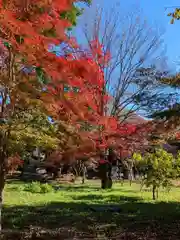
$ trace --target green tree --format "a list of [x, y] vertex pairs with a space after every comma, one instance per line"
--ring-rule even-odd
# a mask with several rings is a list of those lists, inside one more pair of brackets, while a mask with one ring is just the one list
[[158, 190], [161, 186], [167, 188], [171, 186], [171, 180], [172, 178], [176, 178], [179, 173], [180, 168], [180, 155], [175, 159], [172, 154], [169, 153], [162, 149], [154, 149], [154, 151], [150, 153], [147, 153], [143, 156], [136, 154], [132, 157], [135, 159], [140, 170], [143, 174], [143, 185], [145, 185], [148, 187], [152, 187], [152, 191], [153, 199], [154, 201], [158, 196]]
[[[169, 128], [173, 131], [175, 132], [175, 128], [178, 127], [179, 127], [180, 121], [179, 117], [180, 113], [179, 108], [180, 110], [180, 105], [176, 97], [176, 102], [167, 109], [167, 105], [166, 108], [166, 109], [154, 112], [151, 116], [153, 118], [157, 120], [162, 119], [160, 120], [165, 119], [166, 123], [166, 128], [169, 129]], [[172, 75], [162, 74], [160, 78], [159, 79], [160, 82], [169, 87], [178, 89], [179, 91], [180, 85], [180, 74], [179, 72], [177, 73]], [[168, 13], [168, 16], [171, 17], [171, 24], [175, 24], [174, 23], [175, 20], [180, 20], [180, 7], [176, 7], [175, 9], [173, 6], [173, 11]]]
[[150, 117], [154, 119], [154, 121], [158, 123], [157, 128], [159, 132], [159, 135], [164, 135], [164, 136], [168, 141], [170, 135], [170, 137], [171, 137], [178, 132], [179, 132], [180, 120], [180, 103], [179, 99], [180, 79], [180, 73], [175, 73], [177, 74], [166, 74], [159, 77], [158, 81], [166, 87], [170, 87], [173, 91], [171, 91], [165, 99], [163, 95], [162, 101], [164, 102], [162, 105], [160, 101], [160, 103], [155, 110], [150, 116]]

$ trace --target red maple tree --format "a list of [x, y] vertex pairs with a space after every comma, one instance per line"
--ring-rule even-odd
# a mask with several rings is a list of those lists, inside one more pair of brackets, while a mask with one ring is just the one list
[[[71, 89], [63, 94], [64, 102], [62, 99], [63, 85], [57, 83], [49, 86], [48, 93], [50, 95], [49, 99], [54, 98], [54, 103], [50, 102], [48, 107], [52, 112], [52, 116], [56, 119], [63, 120], [78, 127], [78, 133], [82, 141], [79, 144], [79, 146], [75, 145], [66, 150], [66, 155], [70, 155], [75, 158], [79, 158], [83, 156], [96, 156], [98, 151], [105, 150], [112, 145], [115, 148], [122, 148], [127, 151], [131, 152], [141, 146], [145, 138], [142, 138], [142, 132], [147, 133], [144, 126], [138, 127], [132, 124], [120, 124], [118, 120], [115, 117], [109, 116], [104, 113], [104, 109], [110, 98], [104, 90], [105, 83], [104, 79], [104, 75], [101, 69], [101, 64], [107, 64], [109, 56], [103, 56], [101, 49], [102, 48], [97, 41], [93, 41], [91, 51], [81, 51], [73, 57], [74, 53], [69, 54], [70, 61], [74, 59], [78, 60], [78, 64], [81, 64], [89, 69], [88, 71], [83, 67], [84, 71], [77, 79], [75, 82], [79, 81], [79, 90], [73, 93], [72, 89], [73, 85], [69, 85]], [[86, 121], [95, 128], [92, 130], [87, 130], [80, 128], [79, 120]], [[85, 83], [81, 85], [82, 81]], [[74, 60], [74, 66], [76, 63]], [[133, 144], [134, 141], [137, 144]]]
[[[7, 57], [5, 62], [6, 68], [3, 74], [2, 89], [1, 113], [0, 120], [3, 121], [11, 118], [15, 111], [22, 107], [26, 108], [31, 100], [36, 100], [36, 98], [40, 98], [48, 114], [53, 116], [56, 119], [61, 119], [64, 112], [65, 121], [71, 124], [76, 124], [79, 119], [90, 121], [94, 121], [98, 119], [97, 115], [96, 104], [93, 105], [93, 95], [95, 91], [98, 92], [101, 87], [103, 80], [102, 74], [99, 70], [96, 63], [92, 62], [88, 54], [81, 51], [78, 54], [79, 48], [74, 40], [67, 37], [65, 29], [71, 25], [67, 20], [60, 18], [61, 13], [71, 8], [74, 0], [55, 0], [51, 1], [41, 0], [16, 0], [6, 1], [0, 0], [0, 38], [3, 51]], [[8, 155], [7, 146], [10, 133], [10, 128], [3, 128], [0, 146], [0, 205], [2, 205], [2, 193], [5, 183], [5, 176], [9, 165], [8, 160], [12, 160]], [[43, 86], [42, 82], [38, 82], [37, 76], [25, 74], [21, 69], [28, 69], [32, 68], [36, 70], [39, 69], [50, 79], [51, 84]], [[60, 45], [64, 41], [71, 50], [65, 55], [58, 57], [52, 52], [49, 51], [49, 47], [53, 45]], [[80, 94], [76, 95], [69, 93], [65, 94], [63, 90], [64, 84], [76, 87], [80, 87]], [[89, 108], [93, 109], [94, 117], [91, 119], [90, 115]], [[10, 105], [7, 104], [7, 98], [10, 98]], [[93, 94], [90, 90], [93, 85]], [[16, 155], [13, 160], [16, 160]]]
[[[11, 110], [20, 103], [21, 97], [21, 104], [27, 104], [26, 98], [36, 98], [40, 94], [40, 99], [44, 101], [47, 112], [57, 119], [64, 114], [64, 120], [72, 124], [81, 119], [91, 120], [92, 111], [90, 114], [89, 108], [93, 109], [93, 121], [97, 119], [95, 105], [93, 102], [94, 92], [99, 90], [103, 82], [103, 78], [96, 63], [92, 62], [89, 54], [79, 49], [74, 39], [69, 39], [65, 33], [66, 28], [69, 26], [69, 22], [60, 18], [60, 14], [66, 10], [70, 9], [74, 1], [62, 1], [56, 0], [52, 1], [34, 0], [30, 1], [26, 0], [13, 0], [11, 1], [0, 1], [0, 38], [8, 53], [8, 72], [6, 80], [4, 94], [2, 104], [1, 118], [3, 119], [6, 114], [7, 106], [5, 103], [10, 93], [11, 103]], [[28, 68], [32, 67], [41, 69], [50, 80], [51, 84], [45, 86], [46, 91], [42, 91], [42, 85], [38, 86], [37, 79], [35, 75], [33, 81], [29, 81], [29, 77], [24, 77], [19, 81], [17, 81], [16, 73], [16, 69], [20, 70], [24, 66]], [[71, 50], [64, 56], [58, 57], [53, 53], [47, 50], [51, 44], [58, 45], [64, 41]], [[76, 95], [69, 93], [65, 94], [62, 90], [65, 84], [72, 86], [80, 87], [80, 93]], [[23, 95], [22, 86], [25, 86], [26, 91]], [[90, 90], [93, 84], [93, 94]], [[22, 94], [19, 97], [19, 91]], [[46, 103], [50, 100], [49, 104]]]

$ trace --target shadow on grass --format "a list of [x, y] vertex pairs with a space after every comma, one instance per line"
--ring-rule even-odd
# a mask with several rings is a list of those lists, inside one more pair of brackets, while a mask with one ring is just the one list
[[[153, 203], [144, 203], [141, 199], [137, 198], [126, 197], [125, 199], [121, 197], [117, 203], [103, 204], [88, 204], [81, 202], [52, 202], [48, 205], [29, 207], [31, 206], [20, 206], [10, 207], [4, 206], [3, 215], [3, 221], [5, 229], [27, 230], [26, 234], [28, 233], [29, 239], [76, 239], [91, 239], [98, 239], [97, 236], [101, 237], [101, 239], [112, 239], [113, 236], [116, 239], [130, 240], [141, 239], [157, 239], [159, 240], [172, 239], [176, 240], [180, 238], [180, 204], [176, 202], [171, 202], [167, 203], [163, 202]], [[9, 237], [5, 239], [22, 239], [19, 237], [13, 235], [13, 238]], [[24, 234], [22, 238], [23, 240], [25, 238]]]
[[85, 201], [89, 201], [91, 200], [97, 202], [95, 201], [101, 200], [103, 202], [112, 202], [116, 203], [121, 202], [129, 202], [134, 203], [132, 202], [142, 201], [143, 199], [139, 197], [134, 197], [124, 196], [112, 195], [114, 194], [110, 195], [104, 196], [100, 194], [99, 195], [97, 194], [87, 194], [89, 195], [85, 194], [87, 195], [73, 196], [72, 195], [72, 199], [77, 200]]
[[74, 186], [66, 186], [62, 184], [61, 184], [54, 186], [58, 188], [56, 189], [63, 190], [72, 192], [77, 191], [81, 191], [79, 192], [83, 191], [87, 192], [92, 191], [90, 192], [94, 191], [98, 191], [102, 189], [99, 187], [92, 186], [88, 185], [81, 186], [77, 185], [79, 186], [72, 185]]

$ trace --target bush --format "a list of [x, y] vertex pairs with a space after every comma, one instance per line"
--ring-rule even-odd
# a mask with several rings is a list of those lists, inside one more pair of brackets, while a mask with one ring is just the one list
[[48, 193], [53, 191], [53, 189], [52, 185], [51, 185], [47, 183], [43, 184], [41, 184], [41, 193]]
[[42, 184], [39, 182], [33, 182], [29, 184], [25, 187], [25, 191], [28, 191], [32, 193], [48, 193], [53, 191], [53, 189], [52, 185], [48, 184], [49, 183], [43, 184]]
[[40, 182], [33, 182], [29, 184], [25, 187], [25, 190], [33, 193], [40, 193], [41, 191], [41, 186]]

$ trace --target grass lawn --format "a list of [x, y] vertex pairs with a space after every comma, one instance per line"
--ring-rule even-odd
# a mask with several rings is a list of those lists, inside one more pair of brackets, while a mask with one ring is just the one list
[[[49, 240], [54, 239], [121, 239], [125, 240], [146, 239], [176, 240], [180, 239], [180, 188], [176, 187], [172, 188], [169, 194], [163, 190], [159, 194], [159, 198], [156, 202], [151, 200], [152, 196], [151, 192], [146, 191], [140, 192], [140, 185], [134, 183], [130, 187], [128, 182], [122, 185], [115, 183], [112, 190], [101, 190], [99, 181], [90, 181], [83, 185], [79, 184], [71, 185], [60, 185], [58, 190], [51, 193], [39, 194], [23, 191], [23, 187], [24, 183], [17, 181], [6, 185], [4, 196], [3, 225], [4, 229], [14, 230], [12, 236], [4, 239], [29, 239], [45, 239]], [[19, 232], [24, 231], [21, 238]]]

